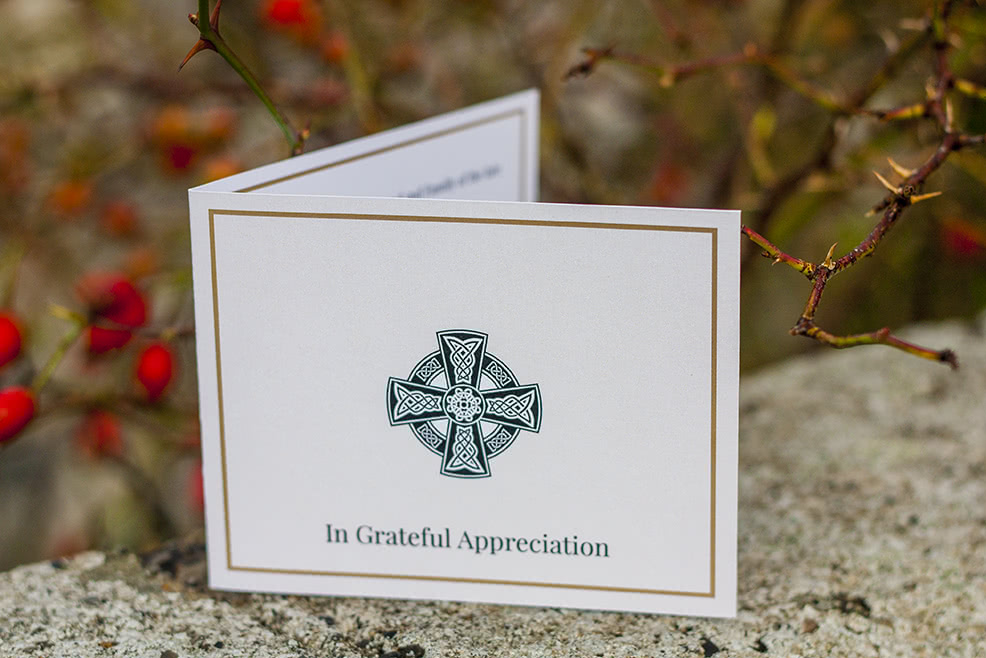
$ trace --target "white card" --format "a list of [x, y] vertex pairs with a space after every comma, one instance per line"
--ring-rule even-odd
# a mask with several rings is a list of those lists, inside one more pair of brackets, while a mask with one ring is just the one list
[[735, 615], [736, 580], [739, 212], [533, 203], [537, 176], [537, 93], [527, 92], [234, 176], [190, 191], [190, 204], [210, 582], [214, 588], [314, 594], [452, 600], [718, 616]]

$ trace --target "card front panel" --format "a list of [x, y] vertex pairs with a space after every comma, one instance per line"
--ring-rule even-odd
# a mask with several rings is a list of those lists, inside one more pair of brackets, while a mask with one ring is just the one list
[[[442, 598], [729, 615], [731, 594], [716, 594], [716, 537], [735, 525], [735, 513], [716, 529], [717, 501], [717, 431], [723, 427], [721, 391], [730, 389], [730, 364], [723, 386], [720, 339], [722, 216], [709, 223], [642, 208], [631, 223], [591, 220], [614, 213], [583, 208], [458, 204], [472, 213], [398, 215], [211, 208], [206, 221], [208, 282], [210, 310], [196, 308], [212, 326], [218, 428], [207, 465], [209, 488], [210, 535], [225, 545], [214, 570], [220, 586], [328, 593]], [[478, 362], [478, 380], [464, 371], [460, 381], [443, 353], [443, 331]], [[394, 423], [396, 405], [418, 393], [425, 423]], [[387, 544], [397, 534], [418, 546]], [[736, 504], [726, 480], [726, 509]], [[726, 413], [727, 443], [735, 422]]]

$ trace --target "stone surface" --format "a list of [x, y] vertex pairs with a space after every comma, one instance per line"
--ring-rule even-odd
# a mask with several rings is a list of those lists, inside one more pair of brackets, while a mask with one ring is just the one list
[[860, 348], [843, 352], [821, 351], [744, 378], [741, 389], [741, 448], [738, 618], [723, 620], [451, 603], [212, 593], [203, 586], [202, 550], [192, 545], [163, 548], [149, 555], [87, 553], [65, 562], [34, 564], [0, 574], [0, 656], [133, 656], [141, 658], [184, 658], [190, 656], [376, 657], [465, 656], [986, 656], [986, 317], [976, 322], [917, 327], [905, 334], [913, 340], [956, 349], [963, 364], [958, 372], [884, 348]]

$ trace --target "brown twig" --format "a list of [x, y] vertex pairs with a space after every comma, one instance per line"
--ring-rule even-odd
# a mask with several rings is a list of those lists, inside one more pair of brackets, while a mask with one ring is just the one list
[[745, 225], [741, 227], [742, 232], [753, 242], [763, 249], [762, 254], [765, 257], [771, 258], [774, 264], [782, 263], [790, 266], [803, 274], [809, 279], [813, 279], [815, 274], [815, 265], [810, 262], [799, 259], [789, 255], [782, 251], [775, 245], [754, 230]]
[[852, 114], [852, 110], [827, 92], [803, 77], [787, 64], [771, 53], [765, 52], [754, 43], [748, 43], [740, 52], [716, 56], [675, 64], [664, 64], [636, 54], [617, 51], [611, 47], [602, 49], [584, 48], [585, 59], [571, 68], [566, 74], [565, 79], [589, 75], [600, 62], [608, 60], [628, 64], [648, 70], [659, 76], [659, 83], [662, 87], [669, 88], [677, 83], [700, 74], [736, 65], [757, 65], [762, 67], [787, 86], [823, 108], [838, 114]]
[[[939, 145], [931, 156], [918, 168], [910, 173], [899, 186], [893, 188], [890, 195], [880, 205], [884, 208], [882, 217], [867, 236], [850, 251], [835, 261], [831, 261], [831, 253], [825, 262], [815, 266], [812, 290], [804, 311], [796, 324], [791, 330], [791, 334], [805, 336], [834, 347], [843, 348], [869, 344], [884, 344], [915, 355], [949, 364], [953, 369], [958, 367], [957, 357], [950, 349], [936, 350], [904, 341], [890, 334], [889, 329], [885, 328], [870, 333], [845, 336], [837, 336], [823, 330], [815, 324], [814, 315], [825, 287], [830, 278], [854, 265], [859, 259], [871, 255], [886, 235], [900, 218], [905, 209], [917, 202], [933, 197], [938, 194], [919, 194], [918, 191], [930, 175], [942, 165], [950, 154], [966, 146], [984, 143], [986, 135], [962, 135], [946, 130]], [[937, 112], [944, 127], [950, 122], [949, 113], [944, 110]], [[941, 94], [933, 100], [935, 106], [944, 107], [944, 87], [940, 87]]]
[[[916, 203], [938, 196], [941, 192], [921, 193], [924, 184], [952, 153], [963, 148], [986, 143], [986, 135], [969, 134], [956, 131], [949, 93], [952, 89], [969, 96], [986, 99], [986, 90], [964, 80], [957, 82], [949, 64], [949, 39], [947, 21], [953, 8], [953, 2], [944, 0], [925, 24], [925, 29], [888, 59], [868, 82], [846, 101], [842, 102], [803, 78], [770, 52], [765, 53], [751, 44], [740, 53], [670, 66], [666, 66], [635, 56], [615, 52], [611, 49], [586, 51], [587, 59], [571, 70], [569, 76], [590, 74], [600, 60], [616, 60], [647, 68], [659, 74], [663, 87], [698, 73], [736, 64], [756, 64], [762, 66], [783, 84], [830, 112], [832, 118], [826, 128], [820, 149], [806, 164], [767, 190], [758, 218], [761, 224], [812, 172], [829, 166], [831, 154], [836, 145], [835, 119], [846, 116], [875, 117], [884, 121], [929, 118], [937, 124], [941, 137], [935, 151], [917, 169], [907, 169], [890, 160], [890, 165], [903, 180], [896, 186], [876, 171], [876, 177], [890, 192], [869, 214], [882, 214], [878, 222], [862, 241], [841, 257], [833, 259], [836, 245], [832, 245], [824, 260], [818, 263], [800, 259], [784, 252], [754, 228], [743, 226], [741, 231], [762, 250], [762, 255], [799, 271], [813, 283], [803, 312], [789, 333], [807, 337], [834, 348], [843, 348], [876, 344], [885, 345], [958, 368], [958, 359], [951, 349], [936, 350], [905, 341], [895, 336], [885, 327], [873, 332], [839, 336], [822, 329], [815, 323], [815, 314], [830, 279], [873, 253], [907, 208]], [[927, 89], [927, 99], [923, 102], [889, 110], [867, 110], [864, 105], [930, 37], [934, 58], [934, 79]]]

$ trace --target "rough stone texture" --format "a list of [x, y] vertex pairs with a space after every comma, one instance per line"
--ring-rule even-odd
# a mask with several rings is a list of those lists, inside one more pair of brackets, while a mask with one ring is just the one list
[[976, 322], [913, 328], [907, 335], [914, 340], [956, 349], [964, 366], [958, 372], [884, 348], [862, 348], [839, 353], [822, 351], [745, 378], [742, 385], [739, 568], [739, 615], [735, 621], [450, 603], [210, 593], [202, 584], [201, 549], [169, 546], [148, 556], [88, 553], [65, 562], [30, 565], [0, 575], [0, 655], [169, 658], [193, 656], [553, 656], [986, 656], [986, 317]]

